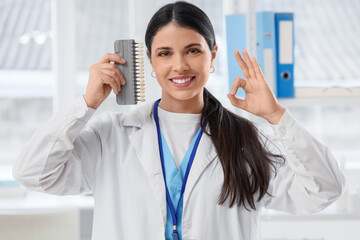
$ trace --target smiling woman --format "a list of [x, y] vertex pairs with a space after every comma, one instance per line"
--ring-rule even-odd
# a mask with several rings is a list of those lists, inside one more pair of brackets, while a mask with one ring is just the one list
[[[122, 73], [110, 62], [125, 64], [124, 58], [115, 54], [106, 54], [90, 68], [90, 75], [86, 92], [70, 106], [54, 115], [43, 127], [36, 132], [19, 157], [14, 167], [14, 177], [27, 187], [57, 195], [77, 194], [92, 190], [95, 200], [93, 234], [92, 239], [146, 239], [205, 239], [209, 240], [228, 239], [259, 240], [259, 215], [263, 207], [294, 213], [308, 214], [321, 210], [336, 200], [343, 190], [344, 179], [336, 161], [327, 147], [319, 142], [294, 119], [288, 110], [281, 106], [268, 86], [255, 58], [251, 59], [246, 50], [235, 52], [235, 58], [246, 79], [235, 78], [231, 93], [227, 95], [232, 105], [267, 120], [274, 131], [274, 136], [265, 136], [248, 120], [229, 111], [205, 88], [216, 57], [217, 48], [214, 31], [210, 20], [202, 10], [188, 2], [175, 2], [164, 6], [157, 11], [149, 22], [145, 35], [148, 56], [162, 92], [159, 100], [138, 107], [130, 113], [107, 113], [92, 118], [93, 114], [113, 90], [117, 94], [125, 83]], [[245, 99], [239, 99], [234, 96], [240, 87], [247, 93]]]
[[162, 109], [173, 112], [201, 113], [203, 106], [203, 89], [209, 77], [210, 68], [212, 67], [216, 54], [217, 46], [211, 51], [204, 37], [196, 31], [190, 28], [185, 28], [180, 26], [175, 23], [169, 23], [158, 31], [149, 45], [147, 53], [157, 78], [157, 80], [162, 89], [162, 99], [159, 105]]

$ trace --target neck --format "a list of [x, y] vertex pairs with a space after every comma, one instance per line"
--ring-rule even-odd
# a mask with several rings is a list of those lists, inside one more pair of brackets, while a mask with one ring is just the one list
[[198, 114], [202, 113], [203, 106], [204, 106], [203, 98], [202, 94], [200, 94], [190, 99], [182, 100], [175, 99], [168, 96], [164, 96], [164, 93], [159, 104], [159, 107], [164, 110], [171, 112], [180, 113], [187, 113]]

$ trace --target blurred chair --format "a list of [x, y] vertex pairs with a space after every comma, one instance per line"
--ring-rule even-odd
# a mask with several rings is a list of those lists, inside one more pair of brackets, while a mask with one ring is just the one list
[[77, 209], [71, 210], [70, 209], [56, 211], [35, 213], [34, 212], [23, 214], [0, 214], [0, 239], [3, 240], [79, 240], [79, 214]]

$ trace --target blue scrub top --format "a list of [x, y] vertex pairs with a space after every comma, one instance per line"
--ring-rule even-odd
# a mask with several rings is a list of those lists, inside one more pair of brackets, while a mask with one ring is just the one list
[[[179, 167], [179, 170], [177, 170], [174, 160], [167, 143], [163, 135], [160, 130], [163, 151], [164, 161], [165, 175], [169, 193], [174, 210], [177, 207], [181, 192], [183, 181], [191, 153], [197, 138], [201, 131], [201, 128], [199, 128], [198, 132], [192, 141]], [[167, 205], [167, 219], [165, 231], [165, 236], [166, 240], [173, 240], [172, 236], [173, 230], [173, 226], [171, 213], [169, 208]], [[182, 196], [177, 213], [177, 230], [179, 234], [180, 239], [182, 239], [182, 224], [183, 202], [183, 198]]]

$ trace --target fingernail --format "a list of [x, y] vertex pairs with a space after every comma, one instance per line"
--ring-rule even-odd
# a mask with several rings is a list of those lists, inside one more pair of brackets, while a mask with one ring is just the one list
[[126, 61], [127, 60], [123, 59], [122, 58], [121, 63], [126, 63]]
[[235, 95], [235, 90], [231, 90], [231, 95]]
[[125, 86], [126, 82], [123, 78], [122, 83], [123, 86], [124, 84]]

